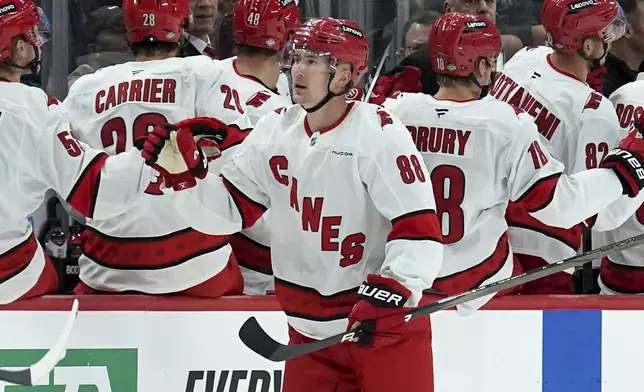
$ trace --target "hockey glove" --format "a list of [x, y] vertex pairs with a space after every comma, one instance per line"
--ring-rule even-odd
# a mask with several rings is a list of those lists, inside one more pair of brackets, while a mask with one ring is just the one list
[[603, 79], [607, 72], [607, 67], [603, 66], [595, 70], [588, 73], [586, 83], [598, 93], [603, 94]]
[[402, 335], [402, 327], [405, 323], [405, 311], [403, 307], [411, 295], [410, 291], [394, 279], [382, 277], [374, 274], [369, 274], [366, 281], [360, 287], [358, 293], [359, 300], [352, 310], [349, 316], [349, 329], [359, 327], [359, 331], [356, 335], [356, 343], [360, 346], [382, 347], [397, 342]]
[[208, 159], [201, 148], [197, 144], [189, 128], [178, 128], [170, 123], [163, 126], [157, 126], [148, 134], [143, 146], [142, 155], [146, 163], [160, 173], [165, 186], [177, 190], [187, 189], [196, 186], [196, 178], [203, 179], [208, 173]]
[[600, 165], [601, 168], [609, 168], [613, 170], [622, 184], [623, 188], [623, 193], [631, 197], [636, 197], [641, 189], [644, 188], [644, 140], [640, 131], [634, 126], [627, 136], [620, 142], [619, 146], [611, 151], [603, 160]]
[[394, 98], [402, 92], [415, 93], [423, 91], [420, 79], [422, 74], [421, 70], [419, 68], [412, 66], [402, 66], [404, 67], [399, 67], [395, 73], [387, 75], [381, 75], [378, 79], [371, 95], [368, 99], [370, 103], [380, 105], [384, 103], [387, 98]]
[[189, 119], [174, 124], [178, 128], [189, 128], [198, 145], [203, 151], [209, 162], [221, 157], [220, 146], [224, 145], [228, 137], [228, 126], [218, 119], [209, 117], [198, 117]]

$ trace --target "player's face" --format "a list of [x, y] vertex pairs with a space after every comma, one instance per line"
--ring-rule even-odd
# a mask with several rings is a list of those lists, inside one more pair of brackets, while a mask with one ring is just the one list
[[446, 0], [444, 8], [446, 12], [460, 12], [473, 15], [478, 15], [483, 16], [495, 23], [496, 19], [496, 0]]
[[193, 16], [193, 35], [199, 36], [211, 34], [214, 30], [215, 18], [217, 14], [218, 0], [190, 0], [190, 6]]
[[292, 97], [294, 102], [305, 107], [312, 107], [319, 103], [327, 95], [329, 86], [329, 80], [332, 70], [330, 65], [328, 56], [304, 50], [294, 50], [290, 57], [290, 67], [293, 86], [292, 87], [293, 92]]
[[416, 51], [427, 45], [429, 33], [431, 26], [414, 23], [410, 27], [404, 39], [404, 46], [399, 53], [400, 57], [404, 58]]

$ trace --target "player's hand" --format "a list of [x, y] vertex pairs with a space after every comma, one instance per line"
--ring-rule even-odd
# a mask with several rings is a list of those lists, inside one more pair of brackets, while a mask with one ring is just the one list
[[147, 136], [143, 144], [141, 153], [147, 165], [151, 166], [160, 173], [166, 187], [171, 187], [175, 190], [187, 189], [195, 186], [198, 179], [203, 179], [208, 173], [208, 158], [198, 145], [189, 127], [178, 128], [170, 123], [163, 126], [157, 126]]
[[402, 337], [405, 320], [405, 310], [404, 305], [411, 294], [409, 290], [393, 279], [370, 274], [360, 288], [358, 295], [359, 300], [352, 310], [349, 316], [349, 329], [359, 327], [355, 342], [361, 346], [382, 347], [396, 342]]
[[644, 139], [641, 132], [636, 124], [626, 137], [620, 142], [619, 146], [611, 151], [603, 160], [599, 166], [603, 168], [609, 168], [613, 170], [622, 184], [623, 188], [623, 193], [635, 198], [643, 187], [644, 189]]
[[224, 145], [228, 137], [228, 126], [221, 121], [213, 117], [197, 117], [184, 120], [175, 124], [176, 128], [189, 128], [197, 144], [203, 151], [207, 157], [209, 162], [221, 156], [220, 146]]

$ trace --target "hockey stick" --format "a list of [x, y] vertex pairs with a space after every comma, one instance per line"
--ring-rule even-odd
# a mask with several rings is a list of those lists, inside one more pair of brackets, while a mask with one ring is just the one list
[[395, 26], [398, 18], [394, 18], [393, 20], [386, 25], [383, 29], [383, 34], [391, 34], [392, 36], [389, 43], [386, 48], [377, 67], [375, 72], [371, 78], [371, 83], [368, 90], [363, 98], [363, 102], [368, 102], [375, 87], [385, 62], [389, 56], [389, 52], [394, 43], [396, 38], [395, 31]]
[[72, 309], [65, 325], [62, 333], [55, 344], [43, 357], [40, 361], [26, 369], [20, 370], [12, 370], [0, 369], [0, 381], [6, 382], [23, 386], [33, 386], [40, 379], [47, 376], [54, 368], [66, 355], [66, 346], [71, 334], [78, 312], [79, 303], [76, 298], [73, 303]]
[[[476, 299], [521, 285], [581, 265], [614, 252], [630, 248], [644, 243], [644, 233], [637, 236], [602, 247], [546, 266], [531, 270], [520, 275], [502, 280], [450, 297], [445, 298], [427, 305], [410, 310], [406, 313], [405, 322], [424, 316]], [[296, 358], [347, 341], [354, 341], [360, 332], [358, 328], [318, 341], [296, 345], [285, 345], [276, 341], [263, 330], [255, 317], [250, 317], [242, 326], [239, 332], [239, 336], [243, 343], [254, 352], [271, 361], [278, 362]]]

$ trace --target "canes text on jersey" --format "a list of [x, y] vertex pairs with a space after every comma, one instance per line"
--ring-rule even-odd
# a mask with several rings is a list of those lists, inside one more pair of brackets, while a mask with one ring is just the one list
[[296, 177], [291, 177], [284, 173], [288, 168], [289, 163], [285, 156], [272, 156], [269, 161], [270, 168], [277, 182], [290, 188], [290, 206], [301, 215], [302, 223], [302, 230], [320, 234], [321, 247], [322, 251], [336, 252], [340, 251], [341, 258], [339, 263], [341, 267], [345, 267], [356, 264], [362, 259], [364, 250], [363, 244], [367, 241], [365, 234], [360, 232], [348, 235], [339, 243], [338, 238], [343, 216], [322, 216], [324, 197], [304, 197], [300, 199], [298, 195], [298, 181]]
[[98, 114], [122, 104], [129, 102], [169, 103], [175, 103], [177, 83], [175, 79], [135, 79], [114, 85], [97, 93], [95, 100], [95, 111]]
[[534, 118], [539, 132], [549, 141], [562, 121], [546, 108], [529, 93], [515, 81], [501, 73], [489, 92], [493, 96], [498, 99], [506, 102], [524, 111]]

